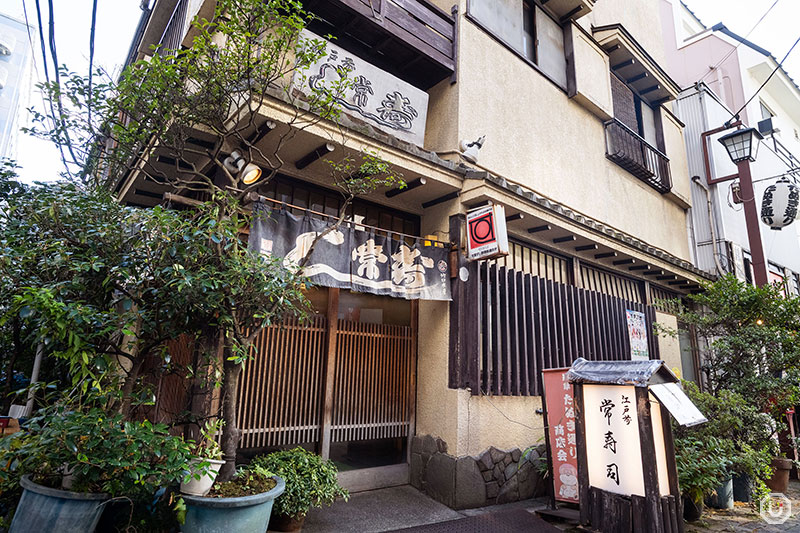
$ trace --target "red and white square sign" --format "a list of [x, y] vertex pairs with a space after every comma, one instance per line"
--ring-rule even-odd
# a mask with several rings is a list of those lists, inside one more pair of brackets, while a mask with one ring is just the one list
[[478, 208], [467, 213], [466, 219], [467, 229], [467, 248], [469, 260], [485, 259], [508, 254], [508, 242], [504, 207], [500, 205], [491, 205]]

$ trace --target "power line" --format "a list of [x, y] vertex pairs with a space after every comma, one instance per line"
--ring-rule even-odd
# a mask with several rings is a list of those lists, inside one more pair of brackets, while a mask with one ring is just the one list
[[702, 81], [710, 74], [715, 70], [733, 54], [738, 48], [752, 33], [766, 17], [777, 4], [781, 0], [776, 0], [767, 10], [755, 24], [745, 36], [744, 39], [738, 41], [735, 47], [730, 51], [720, 60], [713, 66], [710, 69], [707, 73], [698, 80], [698, 82]]

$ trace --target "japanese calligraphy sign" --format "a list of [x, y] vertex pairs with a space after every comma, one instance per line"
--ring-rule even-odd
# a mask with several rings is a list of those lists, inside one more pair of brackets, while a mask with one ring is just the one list
[[310, 42], [326, 42], [325, 55], [307, 69], [295, 72], [294, 87], [307, 95], [326, 87], [331, 88], [326, 83], [344, 78], [348, 80], [348, 86], [343, 94], [334, 95], [334, 99], [342, 106], [342, 112], [362, 123], [366, 123], [389, 134], [419, 146], [423, 146], [429, 94], [384, 71], [307, 30], [302, 30], [301, 38]]
[[567, 372], [569, 368], [543, 370], [543, 381], [545, 393], [546, 412], [548, 429], [548, 439], [553, 470], [554, 495], [556, 500], [575, 503], [579, 502], [578, 489], [576, 427], [575, 411], [572, 386], [567, 380]]
[[649, 360], [648, 342], [646, 320], [644, 313], [638, 311], [626, 310], [626, 317], [631, 350], [631, 360]]
[[508, 254], [508, 242], [504, 207], [500, 205], [490, 205], [475, 209], [467, 213], [466, 217], [467, 237], [467, 251], [469, 260], [485, 259]]
[[645, 496], [644, 487], [641, 447], [634, 386], [608, 385], [593, 385], [587, 384], [583, 386], [587, 459], [589, 478], [589, 485], [616, 494]]
[[[408, 299], [450, 300], [449, 249], [438, 246], [426, 246], [421, 239], [411, 244], [372, 232], [357, 230], [347, 224], [329, 233], [316, 244], [309, 260], [303, 269], [303, 273], [313, 284]], [[262, 204], [256, 204], [249, 239], [249, 248], [265, 255], [283, 257], [284, 266], [295, 269], [317, 236], [328, 227], [328, 222], [308, 216], [298, 218], [282, 209], [271, 210]]]

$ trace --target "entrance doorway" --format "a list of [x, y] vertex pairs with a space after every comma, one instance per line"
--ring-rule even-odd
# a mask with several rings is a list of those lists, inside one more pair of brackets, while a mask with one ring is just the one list
[[318, 288], [308, 292], [317, 314], [304, 324], [292, 318], [282, 324], [265, 328], [256, 341], [254, 357], [246, 364], [240, 380], [239, 425], [242, 431], [240, 454], [246, 457], [300, 445], [334, 461], [340, 471], [340, 482], [352, 492], [407, 483], [410, 440], [414, 433], [416, 382], [417, 302], [335, 289]]

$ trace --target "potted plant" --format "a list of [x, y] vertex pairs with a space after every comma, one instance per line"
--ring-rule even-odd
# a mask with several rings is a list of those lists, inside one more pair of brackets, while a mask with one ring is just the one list
[[264, 533], [267, 529], [275, 499], [283, 493], [285, 488], [284, 481], [263, 467], [256, 465], [239, 468], [232, 480], [214, 484], [207, 496], [196, 496], [184, 495], [178, 503], [179, 521], [182, 525], [181, 529], [182, 533], [224, 533], [232, 531], [239, 533]]
[[[124, 421], [121, 415], [109, 415], [101, 408], [88, 408], [84, 412], [67, 410], [61, 405], [44, 410], [29, 422], [28, 430], [0, 440], [0, 494], [6, 504], [19, 497], [10, 527], [11, 532], [32, 531], [94, 531], [104, 508], [104, 501], [121, 495], [134, 503], [143, 500], [152, 505], [157, 490], [176, 483], [184, 478], [187, 464], [192, 457], [188, 444], [182, 438], [169, 435], [166, 425], [155, 425], [147, 421]], [[62, 490], [63, 477], [68, 471], [72, 490]]]
[[318, 455], [308, 451], [301, 447], [297, 447], [291, 450], [279, 451], [267, 455], [254, 458], [251, 464], [266, 468], [285, 480], [286, 490], [276, 503], [274, 516], [269, 529], [277, 531], [297, 531], [301, 529], [309, 508], [332, 504], [339, 497], [348, 500], [349, 493], [338, 484], [336, 467], [332, 461], [323, 459]]
[[224, 423], [221, 419], [214, 422], [207, 421], [200, 431], [200, 437], [192, 448], [192, 452], [195, 457], [189, 463], [190, 473], [186, 480], [180, 484], [180, 489], [183, 494], [198, 496], [205, 496], [211, 488], [218, 474], [221, 467], [224, 463], [222, 450], [215, 438]]
[[693, 436], [682, 437], [678, 435], [675, 439], [676, 457], [676, 463], [678, 471], [679, 483], [683, 497], [684, 517], [687, 521], [695, 521], [701, 517], [705, 497], [714, 493], [716, 488], [727, 475], [730, 462], [721, 450], [721, 443], [715, 437], [707, 437], [700, 439]]

